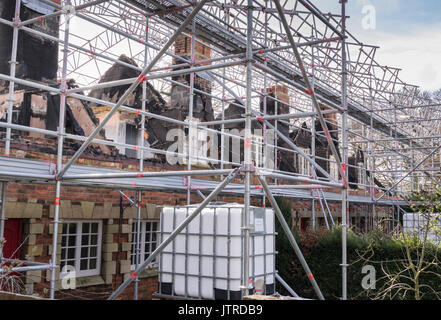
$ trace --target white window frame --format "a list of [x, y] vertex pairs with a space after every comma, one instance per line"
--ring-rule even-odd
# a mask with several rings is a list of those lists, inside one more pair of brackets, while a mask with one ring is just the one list
[[358, 182], [359, 185], [356, 186], [359, 188], [364, 189], [366, 184], [366, 178], [364, 166], [360, 166], [360, 164], [356, 164], [357, 168]]
[[[127, 138], [126, 132], [127, 128], [127, 125], [136, 126], [135, 122], [133, 120], [125, 119], [119, 121], [119, 126], [118, 143], [127, 144], [128, 144], [126, 140]], [[116, 148], [120, 149], [119, 150], [119, 154], [126, 155], [126, 150], [130, 150], [130, 148], [121, 146]], [[136, 146], [139, 146], [140, 142], [140, 136], [138, 132], [136, 139]], [[136, 153], [136, 157], [138, 160], [141, 155], [142, 150], [137, 150]], [[149, 154], [146, 155], [148, 156], [144, 155], [145, 158], [149, 156]], [[146, 139], [144, 139], [143, 138], [145, 143]], [[144, 142], [144, 147], [146, 145]]]
[[[119, 123], [118, 142], [121, 143], [125, 144], [126, 138], [126, 120], [120, 120]], [[119, 152], [120, 154], [125, 155], [125, 152], [126, 148], [122, 146], [118, 146]]]
[[[102, 220], [66, 220], [62, 222], [65, 224], [76, 224], [76, 230], [75, 237], [76, 235], [75, 244], [75, 277], [84, 277], [98, 275], [100, 274], [101, 266], [102, 237], [103, 224]], [[96, 268], [87, 270], [80, 270], [81, 260], [82, 236], [82, 227], [83, 223], [98, 223], [97, 246], [97, 257]], [[68, 273], [64, 273], [60, 271], [60, 277], [61, 279], [68, 275]], [[62, 257], [60, 257], [60, 266], [61, 262]], [[86, 246], [90, 248], [90, 245]], [[59, 252], [61, 253], [62, 248]], [[63, 234], [60, 235], [63, 237]]]
[[[145, 248], [146, 242], [146, 229], [147, 223], [150, 223], [150, 231], [149, 229], [150, 234], [156, 233], [156, 239], [154, 242], [152, 241], [149, 242], [149, 250], [148, 254], [150, 254], [158, 247], [159, 243], [159, 220], [140, 220], [141, 227], [141, 231], [140, 240], [141, 245], [140, 248], [140, 254], [141, 258], [139, 263], [141, 264], [145, 261], [146, 257], [145, 258], [146, 252]], [[136, 265], [136, 261], [132, 265], [132, 257], [136, 258], [136, 254], [132, 251], [137, 249], [133, 247], [136, 243], [136, 230], [137, 222], [135, 219], [132, 224], [132, 238], [130, 243], [131, 247], [129, 254], [129, 258], [131, 263], [131, 270], [135, 270]], [[158, 262], [156, 258], [155, 258], [152, 263], [146, 266], [146, 269], [152, 268], [158, 266]], [[153, 223], [156, 223], [156, 230], [153, 230]], [[152, 244], [155, 243], [154, 249], [152, 251]]]
[[[299, 172], [298, 173], [298, 174], [306, 176], [310, 176], [311, 174], [311, 164], [307, 161], [305, 157], [299, 153], [297, 153], [295, 158], [297, 163], [296, 162], [295, 166]], [[307, 155], [308, 155], [311, 157], [309, 154], [309, 150], [304, 148], [298, 148], [302, 151]]]

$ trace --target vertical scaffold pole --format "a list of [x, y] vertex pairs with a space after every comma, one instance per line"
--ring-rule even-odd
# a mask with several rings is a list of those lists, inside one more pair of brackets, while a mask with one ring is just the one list
[[[10, 64], [10, 77], [15, 78], [16, 74], [18, 38], [19, 25], [20, 21], [20, 12], [21, 0], [17, 0], [15, 5], [15, 9], [13, 21], [14, 25], [13, 30], [11, 57], [9, 62]], [[4, 241], [4, 231], [6, 216], [6, 198], [7, 182], [2, 182], [2, 204], [0, 220], [0, 241]], [[9, 86], [7, 121], [8, 125], [12, 125], [12, 117], [14, 101], [14, 91], [15, 83], [12, 81], [10, 81]], [[5, 145], [4, 156], [9, 157], [10, 152], [11, 132], [11, 128], [7, 126], [6, 133], [6, 138]], [[3, 257], [3, 245], [0, 249], [0, 262]]]
[[[136, 264], [135, 268], [137, 268], [141, 261], [141, 228], [142, 192], [140, 189], [137, 193], [136, 208], [137, 208], [136, 235]], [[147, 96], [147, 83], [144, 81], [142, 84], [142, 98], [141, 107], [143, 112], [141, 115], [141, 126], [139, 130], [139, 135], [138, 142], [139, 146], [144, 147], [145, 121], [146, 102]], [[139, 148], [138, 152], [139, 160], [139, 171], [142, 172], [143, 171], [144, 157], [144, 152], [142, 148]], [[135, 281], [134, 300], [138, 300], [139, 284], [139, 277], [137, 274]], [[145, 41], [148, 42], [149, 31], [149, 21], [147, 17], [146, 21], [145, 34]], [[148, 47], [145, 45], [144, 52], [144, 66], [147, 66]]]
[[248, 0], [247, 15], [247, 36], [246, 57], [247, 61], [246, 66], [246, 93], [245, 130], [244, 153], [245, 188], [244, 197], [244, 212], [242, 229], [243, 233], [243, 259], [242, 282], [242, 297], [248, 295], [249, 285], [249, 249], [250, 227], [249, 221], [250, 217], [250, 200], [251, 158], [251, 116], [252, 74], [252, 68], [253, 64], [252, 62], [253, 54], [252, 50], [253, 30], [253, 12], [252, 8], [253, 4], [253, 0]]
[[[15, 3], [15, 9], [13, 21], [14, 25], [14, 28], [12, 32], [12, 45], [10, 65], [10, 76], [15, 79], [16, 69], [18, 64], [17, 59], [18, 35], [20, 19], [20, 12], [21, 0], [17, 0]], [[2, 182], [2, 206], [0, 220], [0, 241], [4, 240], [5, 231], [6, 211], [6, 198], [7, 182]], [[7, 119], [8, 125], [12, 125], [12, 113], [14, 106], [14, 90], [15, 84], [12, 80], [9, 83], [8, 108], [8, 112]], [[4, 156], [8, 158], [11, 151], [11, 129], [9, 126], [6, 130], [6, 136]], [[3, 245], [0, 248], [0, 262], [3, 257]]]
[[[62, 74], [60, 86], [60, 100], [59, 119], [58, 130], [57, 153], [57, 173], [62, 167], [63, 161], [62, 163], [65, 123], [65, 115], [67, 91], [67, 84], [66, 80], [67, 74], [67, 60], [69, 49], [70, 13], [67, 11], [64, 16], [65, 21], [64, 40], [63, 55]], [[58, 236], [60, 208], [61, 181], [57, 179], [56, 184], [54, 207], [53, 236], [51, 263], [50, 299], [54, 299], [56, 275], [57, 252]], [[70, 6], [70, 0], [66, 0], [66, 6]]]
[[[16, 3], [14, 16], [13, 21], [13, 30], [12, 47], [10, 63], [10, 76], [15, 79], [16, 73], [16, 65], [18, 64], [17, 59], [18, 38], [20, 18], [20, 14], [21, 0], [17, 0]], [[8, 125], [12, 124], [12, 117], [14, 102], [14, 92], [15, 82], [10, 81], [9, 85], [8, 108], [7, 117], [7, 121]], [[6, 135], [5, 148], [4, 156], [8, 157], [10, 152], [11, 132], [11, 128], [7, 127], [6, 131]]]
[[[342, 33], [343, 37], [341, 42], [342, 46], [342, 106], [343, 110], [342, 117], [342, 151], [343, 163], [346, 163], [344, 174], [346, 177], [345, 181], [348, 181], [348, 171], [347, 167], [348, 163], [347, 129], [347, 68], [346, 63], [347, 59], [346, 54], [346, 43], [345, 39], [346, 29], [346, 20], [345, 15], [346, 9], [345, 7], [347, 0], [339, 0], [341, 4], [342, 18]], [[342, 271], [342, 300], [347, 300], [347, 230], [348, 220], [347, 216], [348, 210], [348, 205], [347, 201], [348, 195], [348, 185], [345, 184], [345, 186], [342, 190], [342, 265], [341, 263]]]
[[[188, 147], [187, 167], [190, 171], [192, 166], [191, 162], [192, 160], [192, 155], [197, 156], [197, 151], [194, 155], [192, 150], [198, 150], [197, 144], [198, 142], [198, 129], [194, 122], [193, 116], [194, 102], [194, 88], [195, 74], [193, 71], [190, 75], [190, 80], [189, 87], [190, 85], [189, 96], [189, 106], [188, 119], [189, 123], [188, 140], [187, 149]], [[191, 44], [191, 53], [190, 51], [191, 59], [191, 67], [195, 67], [195, 42], [196, 38], [195, 29], [195, 20], [192, 21]], [[187, 176], [187, 205], [191, 205], [191, 176]]]

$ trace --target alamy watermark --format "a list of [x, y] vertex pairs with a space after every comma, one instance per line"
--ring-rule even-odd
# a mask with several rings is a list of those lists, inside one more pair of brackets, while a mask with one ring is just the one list
[[362, 8], [362, 15], [361, 24], [363, 29], [366, 30], [375, 30], [376, 28], [376, 9], [374, 5], [370, 4], [368, 5], [364, 5]]
[[74, 267], [70, 265], [66, 265], [62, 268], [61, 273], [61, 287], [64, 289], [76, 289], [76, 271]]
[[366, 274], [362, 279], [361, 285], [363, 289], [368, 290], [375, 290], [376, 288], [376, 270], [374, 266], [370, 265], [364, 265], [362, 269], [362, 274]]

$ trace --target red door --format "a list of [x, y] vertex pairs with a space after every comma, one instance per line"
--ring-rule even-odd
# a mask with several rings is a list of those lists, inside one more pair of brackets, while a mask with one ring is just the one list
[[20, 250], [19, 248], [21, 244], [22, 240], [22, 233], [23, 219], [7, 219], [5, 222], [5, 226], [4, 233], [6, 241], [3, 250], [3, 257], [13, 259], [20, 259]]
[[302, 232], [306, 232], [308, 227], [309, 227], [309, 218], [301, 218], [300, 223], [300, 228]]
[[[22, 240], [22, 233], [23, 219], [8, 219], [5, 221], [4, 236], [6, 241], [3, 248], [3, 257], [5, 258], [20, 259], [20, 247]], [[5, 291], [9, 291], [13, 290], [9, 281], [3, 282], [0, 283], [0, 290]], [[12, 279], [12, 277], [16, 277], [21, 276], [17, 273], [8, 273], [8, 279]]]

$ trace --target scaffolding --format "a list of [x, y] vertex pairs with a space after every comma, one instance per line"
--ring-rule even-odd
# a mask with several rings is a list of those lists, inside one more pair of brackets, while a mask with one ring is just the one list
[[[325, 14], [309, 0], [284, 1], [276, 0], [203, 0], [196, 2], [181, 0], [67, 0], [60, 4], [46, 0], [39, 1], [55, 8], [54, 12], [25, 21], [20, 20], [20, 0], [16, 0], [15, 16], [12, 21], [0, 19], [0, 23], [13, 28], [12, 50], [9, 74], [0, 74], [0, 79], [9, 83], [7, 121], [0, 124], [6, 131], [4, 154], [0, 159], [0, 177], [2, 181], [1, 239], [4, 228], [7, 182], [50, 183], [56, 185], [52, 258], [50, 264], [28, 266], [51, 270], [50, 298], [54, 299], [58, 233], [61, 189], [64, 185], [86, 186], [136, 191], [136, 200], [130, 203], [137, 208], [137, 253], [140, 249], [141, 190], [174, 190], [187, 193], [187, 205], [192, 192], [197, 192], [204, 201], [142, 264], [138, 253], [135, 271], [108, 299], [115, 299], [130, 283], [135, 282], [134, 299], [138, 299], [138, 275], [191, 221], [211, 201], [224, 191], [244, 195], [244, 261], [242, 273], [242, 288], [244, 296], [248, 291], [249, 211], [251, 197], [257, 197], [270, 202], [319, 299], [323, 296], [275, 200], [275, 196], [311, 199], [312, 204], [313, 228], [315, 228], [315, 203], [319, 202], [327, 227], [335, 225], [327, 201], [340, 201], [342, 218], [342, 299], [347, 299], [347, 279], [346, 234], [350, 221], [349, 202], [369, 204], [373, 225], [377, 205], [392, 206], [396, 215], [408, 202], [408, 193], [427, 188], [439, 178], [440, 157], [439, 150], [440, 130], [438, 104], [421, 94], [417, 86], [405, 83], [399, 77], [399, 69], [377, 63], [375, 57], [378, 47], [362, 43], [346, 29], [346, 0], [341, 1], [341, 14]], [[189, 128], [193, 125], [193, 99], [195, 92], [213, 100], [213, 108], [221, 120], [199, 122], [196, 129], [217, 134], [221, 137], [221, 152], [225, 147], [225, 138], [233, 136], [244, 142], [244, 160], [239, 163], [224, 158], [224, 151], [219, 158], [193, 156], [191, 142], [184, 154], [147, 147], [142, 143], [135, 145], [96, 138], [99, 133], [117, 111], [141, 115], [141, 125], [138, 135], [144, 137], [146, 119], [157, 119]], [[18, 32], [31, 33], [59, 44], [61, 55], [58, 85], [16, 78]], [[14, 124], [12, 118], [15, 84], [34, 88], [60, 96], [59, 130], [55, 131]], [[40, 133], [57, 138], [57, 162], [55, 168], [38, 161], [9, 157], [13, 130]], [[74, 164], [91, 143], [127, 148], [138, 152], [139, 171], [128, 171], [86, 167]], [[186, 88], [190, 91], [189, 121], [182, 121], [149, 112], [146, 103], [147, 81], [164, 91], [175, 85]], [[88, 137], [65, 133], [65, 105], [68, 97], [112, 108]], [[277, 165], [278, 158], [268, 152], [269, 148], [302, 156], [310, 166], [310, 173], [293, 173], [266, 167], [266, 157], [273, 156]], [[144, 155], [147, 151], [155, 154], [179, 156], [187, 159], [186, 171], [151, 172], [144, 170]], [[103, 83], [97, 83], [104, 70], [114, 63], [136, 70], [139, 77]], [[286, 87], [291, 100], [286, 114], [267, 115], [267, 103], [287, 104], [276, 95], [270, 95], [266, 89], [281, 84]], [[311, 153], [307, 154], [279, 129], [281, 124], [311, 135]], [[88, 96], [84, 92], [124, 85], [129, 87], [116, 103]], [[61, 20], [59, 39], [29, 27], [33, 23], [58, 16]], [[191, 55], [190, 59], [175, 54], [171, 48], [180, 34], [191, 37]], [[63, 144], [66, 138], [81, 142], [81, 146], [67, 162], [63, 163]], [[140, 85], [143, 93], [141, 110], [126, 105], [127, 98]], [[327, 140], [332, 157], [318, 157], [315, 152], [315, 137]], [[245, 123], [244, 137], [226, 133], [224, 125], [228, 123]], [[235, 119], [225, 119], [226, 103], [244, 109], [242, 117]], [[198, 170], [193, 168], [191, 159], [209, 161], [217, 165], [218, 169]], [[208, 47], [212, 57], [199, 62], [195, 57], [195, 45]], [[210, 81], [212, 85], [210, 93], [194, 87], [196, 75]], [[252, 138], [252, 123], [260, 123], [263, 128], [263, 143]], [[252, 148], [256, 146], [262, 147], [264, 160], [260, 166], [253, 163]], [[266, 139], [267, 130], [272, 130], [289, 148], [278, 145]], [[364, 178], [356, 183], [350, 182], [348, 173], [352, 168], [360, 172]], [[80, 20], [87, 26], [94, 26], [97, 31], [88, 33], [71, 25]], [[364, 151], [362, 161], [351, 164], [348, 156], [360, 150]], [[141, 68], [117, 59], [121, 52], [128, 54]], [[319, 160], [337, 168], [338, 173], [332, 175], [321, 167]], [[190, 84], [184, 84], [172, 79], [179, 75], [190, 75]], [[364, 189], [364, 196], [349, 194], [350, 186]], [[74, 78], [80, 88], [68, 89], [67, 78]], [[205, 176], [219, 176], [221, 181], [198, 179]], [[327, 192], [327, 188], [338, 188], [339, 193]], [[256, 177], [260, 185], [252, 185], [252, 177]], [[243, 177], [242, 183], [232, 183], [239, 176]], [[321, 130], [316, 130], [315, 122], [320, 124]], [[221, 125], [220, 130], [213, 129], [213, 125]], [[309, 124], [310, 129], [302, 126], [302, 122]], [[131, 199], [120, 191], [124, 199]]]

